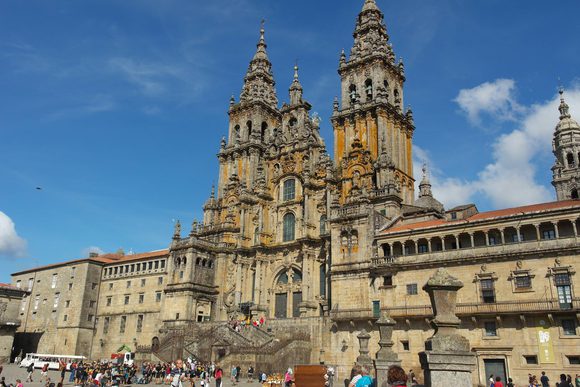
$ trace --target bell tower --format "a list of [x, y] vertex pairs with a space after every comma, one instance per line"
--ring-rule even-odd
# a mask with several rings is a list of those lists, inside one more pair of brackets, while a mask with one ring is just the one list
[[552, 184], [556, 191], [557, 200], [579, 199], [580, 181], [580, 125], [571, 116], [569, 112], [569, 106], [565, 101], [563, 95], [563, 90], [560, 90], [560, 104], [559, 108], [560, 114], [559, 121], [555, 129], [553, 141], [553, 152], [556, 158], [554, 166], [552, 167], [553, 177]]
[[357, 18], [353, 35], [354, 43], [348, 58], [344, 51], [341, 53], [338, 72], [341, 79], [341, 99], [335, 99], [332, 120], [334, 131], [334, 159], [337, 166], [342, 187], [340, 191], [340, 203], [344, 204], [353, 196], [367, 193], [375, 199], [394, 200], [404, 204], [414, 204], [414, 184], [412, 158], [412, 137], [415, 129], [411, 109], [404, 110], [403, 88], [405, 80], [404, 67], [402, 59], [397, 61], [384, 24], [384, 16], [374, 0], [365, 0], [364, 6]]

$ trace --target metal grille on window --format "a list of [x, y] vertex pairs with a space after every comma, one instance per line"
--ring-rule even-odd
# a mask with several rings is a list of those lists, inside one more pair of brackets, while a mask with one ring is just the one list
[[516, 288], [520, 289], [521, 288], [530, 288], [531, 286], [531, 280], [530, 276], [526, 275], [527, 276], [521, 276], [515, 277], [515, 284]]
[[557, 286], [566, 285], [570, 285], [570, 278], [568, 273], [563, 273], [565, 274], [556, 274], [555, 277], [554, 281]]

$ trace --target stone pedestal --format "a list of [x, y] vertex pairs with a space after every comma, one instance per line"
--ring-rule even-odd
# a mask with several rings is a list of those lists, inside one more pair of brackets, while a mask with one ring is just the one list
[[376, 387], [388, 387], [387, 379], [388, 369], [394, 365], [400, 366], [402, 361], [398, 359], [398, 355], [392, 349], [394, 343], [392, 339], [393, 330], [396, 323], [386, 312], [376, 323], [379, 328], [380, 339], [378, 343], [380, 347], [379, 351], [375, 355], [374, 365], [376, 374]]
[[434, 317], [431, 323], [435, 331], [434, 335], [425, 342], [425, 351], [419, 354], [421, 365], [424, 372], [425, 386], [430, 387], [446, 387], [450, 386], [467, 387], [472, 386], [471, 374], [476, 364], [475, 354], [470, 351], [470, 345], [468, 339], [456, 333], [461, 321], [455, 315], [457, 291], [463, 287], [463, 283], [450, 275], [443, 269], [438, 269], [435, 275], [431, 277], [423, 288], [430, 296]]
[[357, 336], [357, 338], [359, 341], [359, 355], [356, 360], [356, 363], [359, 365], [364, 366], [370, 369], [372, 366], [372, 360], [369, 354], [368, 344], [371, 336], [364, 328]]

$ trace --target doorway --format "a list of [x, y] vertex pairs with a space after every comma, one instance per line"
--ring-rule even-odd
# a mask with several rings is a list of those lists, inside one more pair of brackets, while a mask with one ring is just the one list
[[506, 367], [504, 359], [484, 359], [485, 379], [489, 385], [489, 379], [491, 375], [494, 375], [494, 381], [496, 377], [499, 376], [504, 384], [505, 386], [506, 376]]

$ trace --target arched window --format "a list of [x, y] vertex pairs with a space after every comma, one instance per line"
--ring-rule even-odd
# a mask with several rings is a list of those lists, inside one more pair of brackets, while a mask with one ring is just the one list
[[283, 201], [295, 200], [295, 179], [289, 179], [284, 182], [283, 187]]
[[397, 107], [400, 103], [399, 93], [398, 89], [395, 89], [393, 93], [394, 95], [394, 102], [396, 106], [397, 104]]
[[373, 84], [371, 79], [367, 79], [365, 82], [365, 91], [367, 99], [367, 101], [371, 101], [373, 98]]
[[277, 283], [280, 284], [287, 284], [288, 282], [288, 276], [286, 272], [283, 272], [278, 278]]
[[240, 136], [240, 126], [238, 125], [237, 124], [234, 128], [233, 139], [231, 140], [235, 143], [239, 140]]
[[326, 226], [327, 216], [325, 215], [321, 215], [320, 220], [320, 233], [321, 235], [326, 234]]
[[289, 120], [289, 127], [294, 127], [296, 125], [297, 121], [297, 119], [293, 117]]
[[295, 269], [293, 269], [293, 281], [294, 283], [298, 282], [302, 282], [302, 273], [299, 271]]
[[247, 121], [246, 126], [247, 132], [247, 136], [249, 136], [251, 134], [252, 130], [252, 123], [251, 121]]
[[567, 163], [569, 168], [574, 168], [575, 166], [574, 155], [572, 153], [568, 153], [567, 156]]
[[268, 129], [268, 126], [266, 122], [263, 122], [261, 128], [261, 140], [262, 142], [265, 141], [267, 129]]
[[196, 261], [196, 265], [199, 266], [201, 265], [201, 258], [197, 258]]
[[290, 213], [287, 213], [283, 218], [283, 240], [284, 242], [291, 241], [295, 239], [295, 218], [294, 214]]
[[260, 242], [260, 236], [259, 229], [257, 226], [254, 231], [254, 245], [258, 245]]
[[208, 260], [204, 259], [202, 261], [202, 267], [206, 267], [207, 261]]
[[571, 192], [571, 199], [578, 199], [579, 197], [578, 191], [577, 189], [573, 189]]
[[182, 262], [182, 263], [185, 267], [187, 261], [186, 257], [183, 257]]
[[351, 102], [351, 103], [355, 103], [357, 99], [357, 90], [355, 85], [350, 85], [349, 88], [349, 98]]

